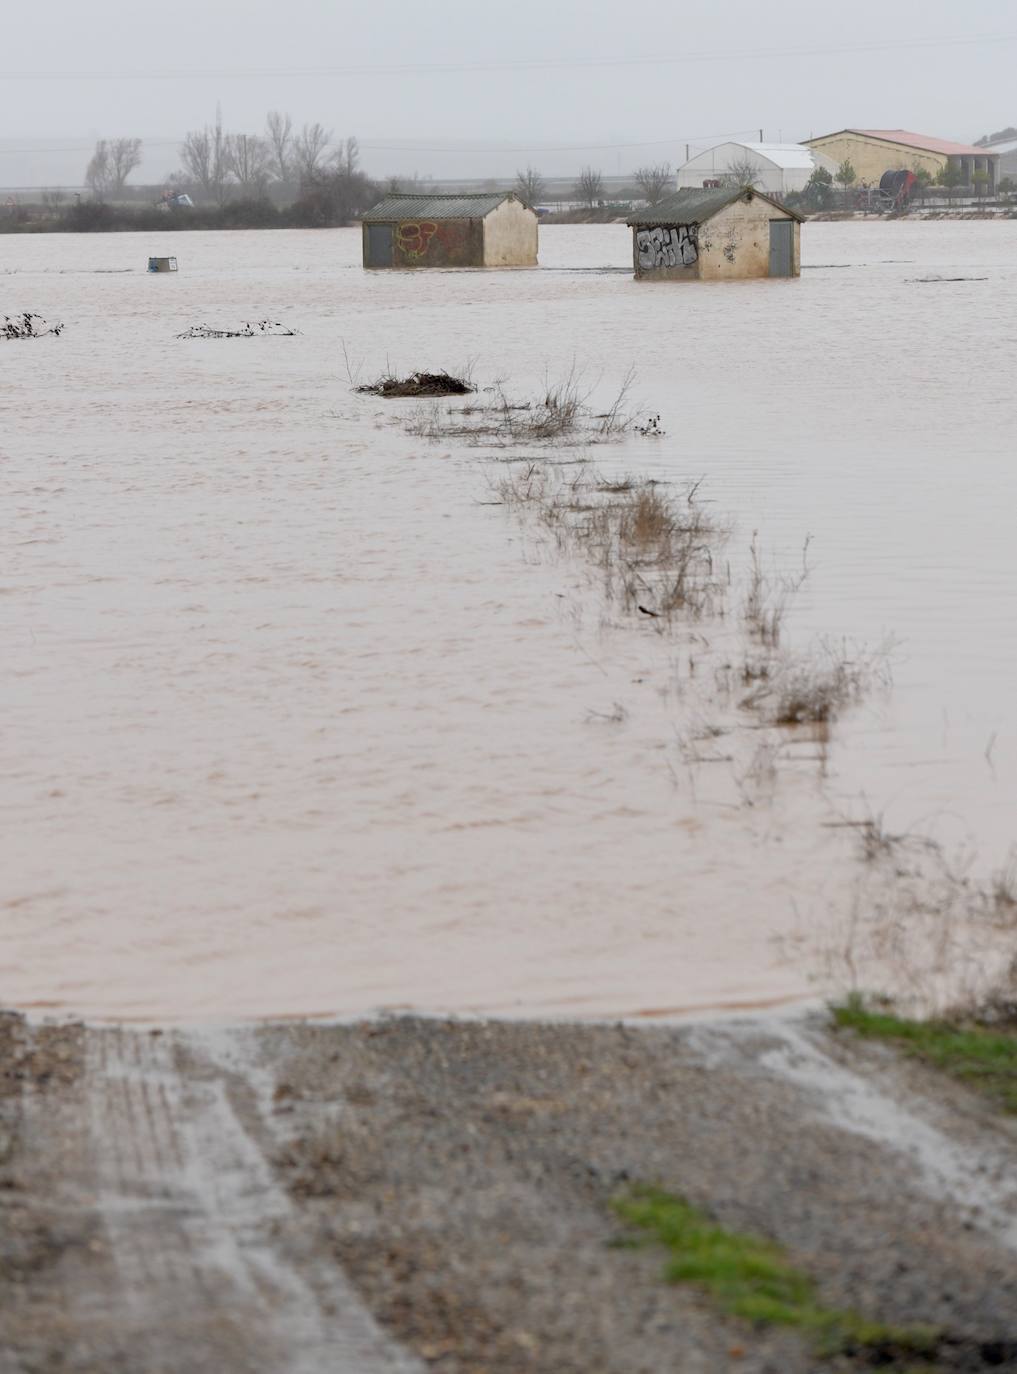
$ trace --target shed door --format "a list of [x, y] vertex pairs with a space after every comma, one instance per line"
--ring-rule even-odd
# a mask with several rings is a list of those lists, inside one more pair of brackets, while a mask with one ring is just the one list
[[793, 240], [794, 220], [771, 220], [769, 224], [770, 237], [769, 272], [770, 277], [791, 277], [793, 273]]
[[393, 229], [391, 225], [385, 224], [368, 224], [367, 229], [367, 267], [391, 267], [393, 260]]

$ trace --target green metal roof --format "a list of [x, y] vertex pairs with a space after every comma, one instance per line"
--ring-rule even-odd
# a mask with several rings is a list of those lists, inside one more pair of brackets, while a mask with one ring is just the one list
[[363, 215], [363, 220], [369, 222], [390, 222], [421, 219], [434, 220], [454, 220], [483, 218], [507, 199], [518, 199], [510, 190], [480, 193], [436, 194], [394, 194], [388, 196]]
[[801, 221], [804, 217], [753, 188], [743, 186], [722, 188], [686, 188], [656, 205], [633, 213], [626, 222], [631, 226], [648, 227], [699, 224], [706, 222], [722, 210], [741, 198], [757, 198], [780, 210], [791, 218]]

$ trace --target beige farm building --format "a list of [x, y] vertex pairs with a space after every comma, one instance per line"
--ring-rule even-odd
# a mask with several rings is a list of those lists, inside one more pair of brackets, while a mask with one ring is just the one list
[[991, 149], [953, 142], [900, 129], [845, 129], [835, 133], [804, 140], [805, 145], [825, 155], [839, 165], [846, 160], [852, 164], [859, 182], [877, 187], [886, 172], [899, 170], [926, 171], [933, 179], [946, 167], [956, 168], [963, 176], [963, 185], [972, 186], [975, 173], [987, 173], [986, 190], [990, 193], [996, 189], [998, 157]]
[[363, 263], [366, 268], [455, 268], [532, 267], [537, 265], [538, 217], [513, 192], [391, 195], [363, 215]]
[[660, 204], [635, 213], [628, 222], [633, 229], [634, 276], [641, 280], [682, 281], [800, 276], [800, 215], [751, 187], [718, 189], [683, 190]]

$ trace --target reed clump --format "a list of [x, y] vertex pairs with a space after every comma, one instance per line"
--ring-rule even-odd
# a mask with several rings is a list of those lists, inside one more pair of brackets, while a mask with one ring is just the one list
[[824, 641], [809, 652], [786, 656], [777, 663], [770, 694], [770, 719], [773, 724], [783, 726], [830, 723], [847, 707], [860, 699], [873, 688], [889, 686], [889, 648], [885, 646], [875, 649], [853, 648], [846, 643]]
[[535, 510], [541, 522], [552, 531], [562, 552], [579, 552], [602, 571], [607, 596], [620, 600], [626, 608], [663, 620], [681, 612], [697, 618], [716, 606], [723, 591], [716, 556], [728, 533], [705, 509], [698, 496], [698, 483], [676, 492], [653, 480], [630, 477], [609, 481], [585, 465], [569, 476], [553, 465], [529, 462], [519, 465], [495, 486], [501, 503]]
[[[624, 404], [632, 381], [632, 373], [627, 375], [607, 410], [595, 415], [588, 406], [589, 398], [574, 367], [560, 382], [546, 384], [542, 396], [521, 401], [510, 398], [500, 386], [491, 387], [489, 400], [460, 407], [443, 407], [437, 403], [410, 417], [408, 428], [411, 433], [436, 442], [454, 438], [506, 446], [519, 446], [600, 442], [625, 431], [631, 423]], [[421, 392], [416, 394], [433, 395], [442, 393]]]

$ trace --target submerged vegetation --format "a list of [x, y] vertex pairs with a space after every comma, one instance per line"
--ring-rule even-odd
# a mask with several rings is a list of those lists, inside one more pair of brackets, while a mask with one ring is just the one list
[[941, 1337], [929, 1326], [894, 1326], [871, 1320], [853, 1311], [825, 1306], [810, 1276], [796, 1266], [780, 1247], [767, 1239], [721, 1227], [704, 1212], [682, 1198], [656, 1188], [639, 1187], [614, 1202], [615, 1212], [643, 1242], [661, 1245], [669, 1255], [663, 1276], [670, 1282], [693, 1284], [707, 1294], [727, 1314], [761, 1325], [795, 1329], [811, 1341], [820, 1356], [840, 1355], [889, 1368], [913, 1368], [916, 1357], [934, 1356]]
[[208, 339], [247, 338], [261, 336], [277, 336], [294, 337], [300, 332], [276, 321], [263, 320], [254, 323], [245, 322], [234, 329], [217, 328], [204, 324], [193, 326], [178, 335], [178, 339]]
[[403, 378], [390, 374], [382, 375], [375, 382], [356, 386], [355, 390], [360, 393], [374, 395], [386, 398], [426, 398], [468, 394], [476, 391], [475, 385], [466, 377], [457, 377], [443, 370], [438, 372], [414, 372]]
[[1008, 1017], [1004, 1015], [989, 1024], [972, 1020], [927, 1020], [906, 1018], [884, 1009], [868, 1009], [860, 996], [855, 995], [833, 1009], [834, 1024], [840, 1029], [852, 1031], [863, 1037], [890, 1043], [906, 1054], [941, 1071], [970, 1087], [1007, 1113], [1017, 1115], [1017, 1004], [1010, 1005]]
[[11, 340], [20, 339], [37, 338], [47, 336], [59, 336], [65, 326], [61, 323], [51, 325], [40, 315], [30, 312], [26, 312], [15, 316], [3, 316], [0, 322], [0, 338]]
[[548, 379], [541, 397], [521, 401], [511, 399], [499, 385], [488, 389], [489, 401], [457, 408], [435, 405], [414, 415], [408, 425], [410, 432], [437, 442], [452, 438], [510, 446], [593, 443], [624, 433], [632, 424], [625, 405], [634, 374], [628, 373], [607, 411], [595, 413], [589, 408], [589, 393], [584, 389], [580, 375], [574, 367], [561, 381], [553, 383]]

